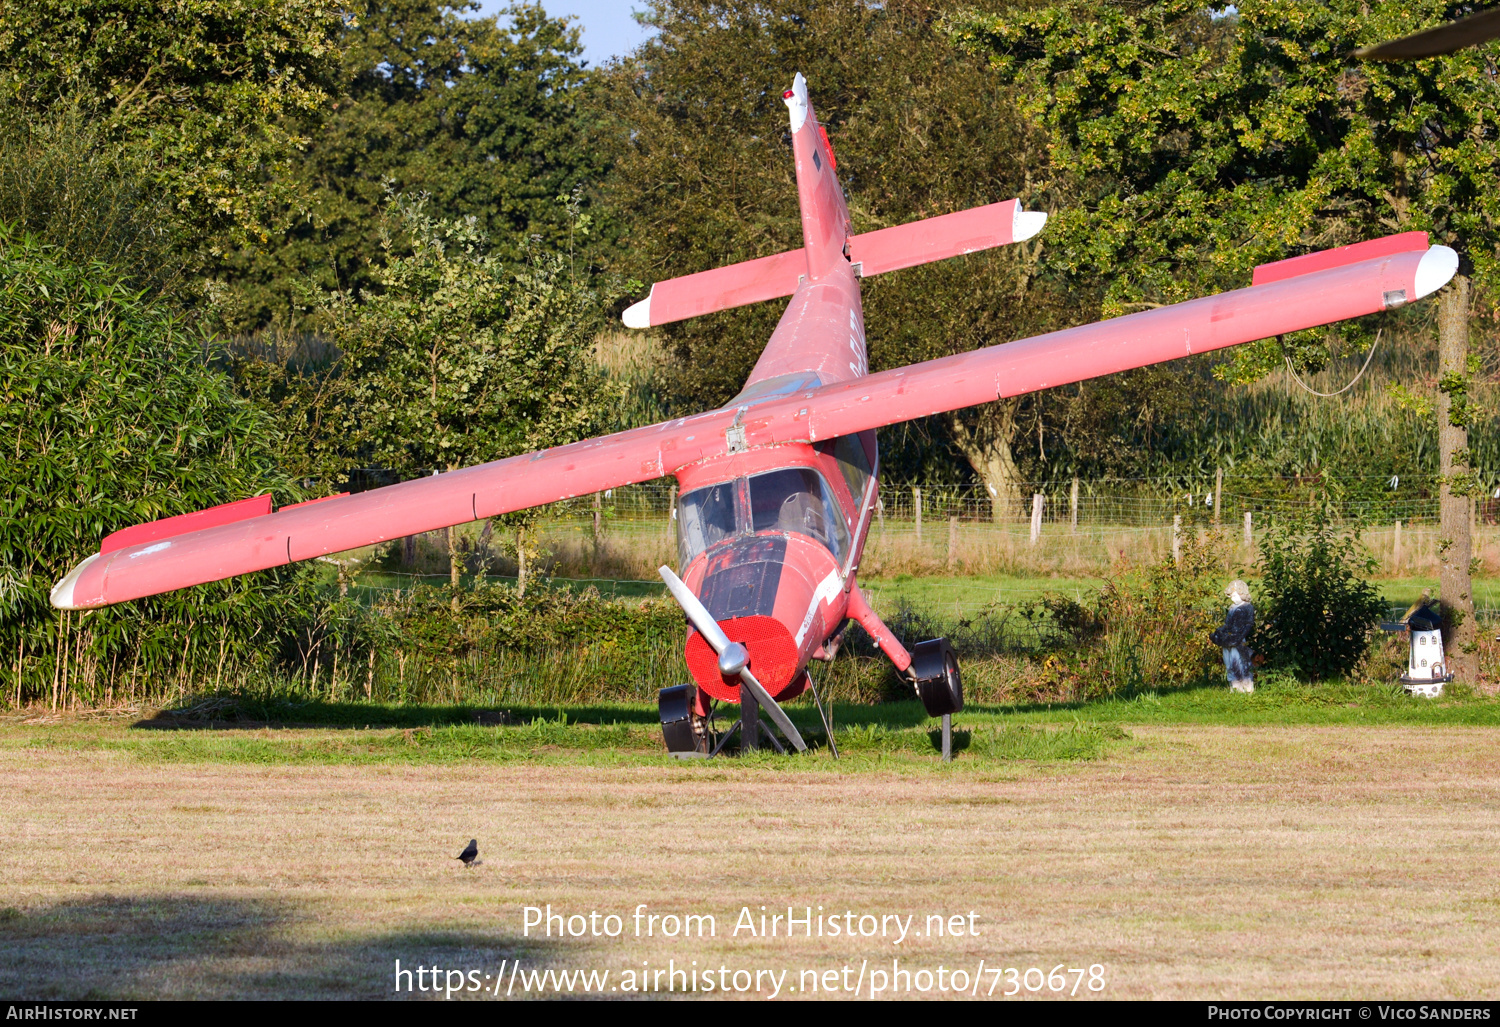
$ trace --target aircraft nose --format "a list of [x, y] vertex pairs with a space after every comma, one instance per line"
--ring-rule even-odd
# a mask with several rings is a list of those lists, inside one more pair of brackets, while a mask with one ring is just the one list
[[[831, 559], [821, 547], [782, 535], [768, 535], [736, 540], [709, 552], [699, 593], [700, 600], [733, 643], [742, 648], [748, 665], [764, 688], [779, 701], [800, 692], [801, 670], [817, 641], [796, 632], [815, 596], [804, 562], [809, 559]], [[689, 633], [684, 655], [695, 682], [710, 695], [722, 701], [739, 702], [740, 686], [737, 673], [726, 673], [723, 660], [695, 630]], [[789, 546], [799, 549], [797, 557], [788, 561]]]

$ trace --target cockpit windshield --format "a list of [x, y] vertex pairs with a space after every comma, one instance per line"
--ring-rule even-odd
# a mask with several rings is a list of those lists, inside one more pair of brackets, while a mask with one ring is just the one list
[[786, 468], [686, 492], [679, 500], [677, 511], [680, 567], [685, 567], [701, 552], [737, 532], [748, 534], [763, 531], [797, 532], [819, 541], [841, 561], [849, 548], [849, 531], [832, 491], [820, 474], [809, 468]]
[[679, 547], [679, 568], [685, 568], [694, 557], [719, 541], [735, 534], [737, 521], [735, 500], [739, 481], [730, 481], [695, 490], [685, 494], [678, 501], [677, 516]]
[[819, 473], [809, 468], [785, 468], [753, 476], [748, 480], [753, 532], [774, 531], [794, 532], [810, 536], [823, 544], [841, 561], [848, 548], [848, 532], [838, 505], [830, 488]]

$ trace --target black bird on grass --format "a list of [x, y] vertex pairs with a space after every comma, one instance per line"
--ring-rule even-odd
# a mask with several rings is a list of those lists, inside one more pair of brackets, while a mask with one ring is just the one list
[[466, 868], [483, 863], [477, 858], [478, 854], [477, 839], [471, 839], [468, 845], [459, 856], [453, 857], [463, 862]]

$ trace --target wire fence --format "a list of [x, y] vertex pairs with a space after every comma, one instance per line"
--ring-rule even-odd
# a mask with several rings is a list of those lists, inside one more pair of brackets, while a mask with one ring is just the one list
[[[1023, 483], [1000, 503], [982, 486], [883, 486], [861, 563], [861, 578], [879, 602], [912, 591], [892, 582], [904, 574], [923, 577], [921, 594], [928, 603], [967, 616], [989, 604], [1012, 602], [1142, 567], [1169, 559], [1217, 529], [1226, 558], [1226, 571], [1253, 577], [1258, 544], [1269, 526], [1320, 510], [1336, 522], [1357, 527], [1381, 577], [1437, 580], [1439, 547], [1437, 482], [1381, 482], [1387, 494], [1376, 498], [1292, 479], [1261, 479], [1240, 483], [1228, 476], [1192, 490], [1172, 481], [1116, 479], [1059, 483]], [[658, 591], [657, 566], [676, 563], [675, 482], [658, 481], [580, 497], [548, 508], [541, 525], [544, 555], [536, 569], [624, 598]], [[1500, 567], [1500, 526], [1495, 525], [1498, 504], [1492, 497], [1473, 504], [1474, 553], [1480, 579]], [[433, 539], [429, 564], [408, 574], [365, 576], [376, 587], [406, 587], [419, 580], [445, 580], [446, 554]], [[1500, 593], [1492, 600], [1481, 580], [1475, 600], [1487, 619], [1500, 615]], [[492, 577], [513, 577], [514, 567], [502, 557], [482, 561]], [[974, 578], [1004, 578], [992, 585]]]

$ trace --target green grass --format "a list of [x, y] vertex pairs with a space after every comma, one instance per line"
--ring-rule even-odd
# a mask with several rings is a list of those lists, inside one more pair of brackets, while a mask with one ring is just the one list
[[[220, 762], [254, 764], [369, 765], [531, 761], [609, 766], [676, 764], [663, 750], [655, 705], [626, 703], [571, 707], [509, 707], [502, 711], [453, 706], [260, 702], [217, 699], [202, 703], [188, 716], [163, 713], [139, 720], [75, 719], [30, 724], [12, 718], [0, 730], [0, 750], [20, 748], [119, 752], [147, 762]], [[1396, 687], [1331, 684], [1312, 686], [1269, 679], [1252, 696], [1233, 694], [1223, 687], [1195, 688], [1052, 706], [971, 706], [955, 717], [955, 746], [960, 764], [978, 767], [1016, 761], [1070, 761], [1106, 758], [1112, 745], [1127, 739], [1134, 724], [1500, 726], [1500, 700], [1459, 688], [1440, 700], [1413, 699]], [[834, 704], [835, 738], [841, 753], [840, 771], [935, 768], [939, 725], [914, 701], [870, 705]], [[789, 759], [765, 752], [731, 764], [786, 769], [833, 769], [823, 729], [811, 704], [796, 702], [787, 708], [812, 747], [809, 754]]]
[[[903, 574], [892, 577], [862, 580], [860, 585], [882, 605], [892, 605], [900, 597], [919, 608], [937, 611], [952, 610], [956, 604], [966, 613], [988, 602], [1017, 602], [1051, 593], [1080, 598], [1103, 583], [1102, 578], [983, 575], [955, 577], [943, 576], [915, 576]], [[1372, 579], [1390, 605], [1404, 608], [1419, 597], [1423, 588], [1439, 589], [1436, 578], [1405, 577]], [[1500, 607], [1500, 579], [1474, 579], [1475, 603], [1481, 607]], [[1254, 590], [1258, 579], [1250, 578], [1249, 582]]]

